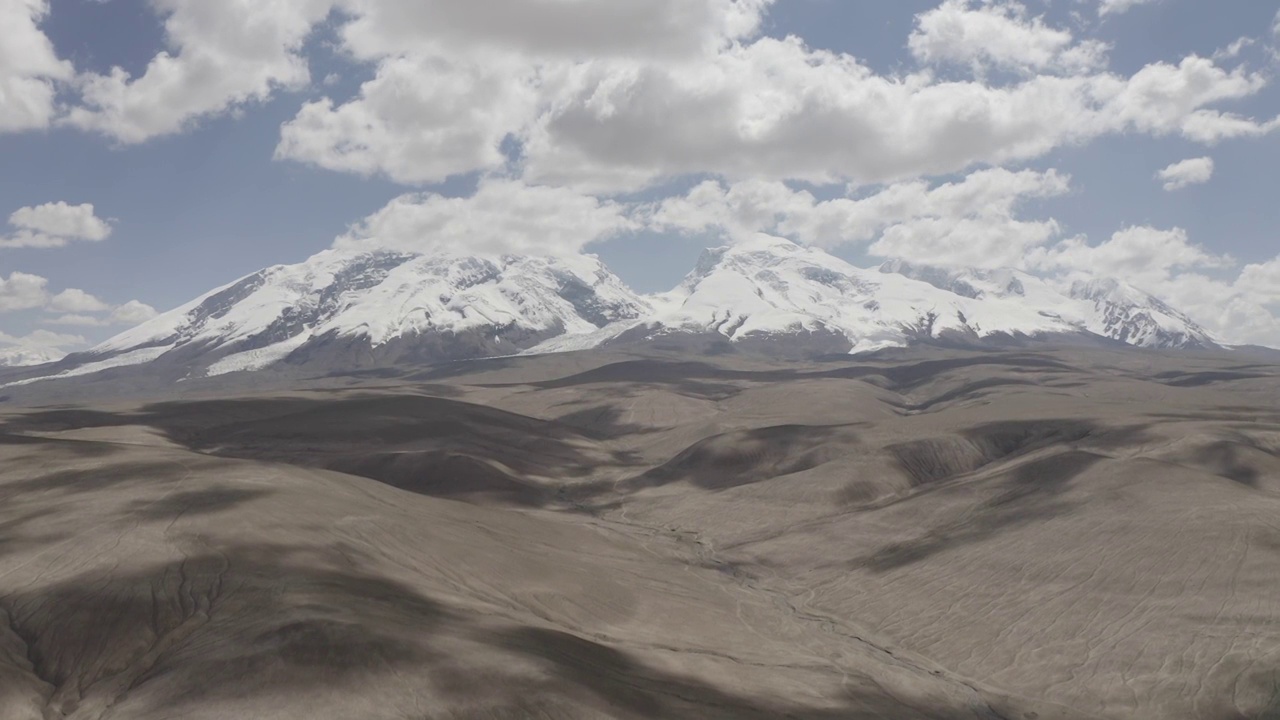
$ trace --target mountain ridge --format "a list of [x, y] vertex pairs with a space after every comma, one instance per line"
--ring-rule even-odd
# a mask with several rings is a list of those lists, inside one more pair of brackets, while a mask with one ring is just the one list
[[347, 368], [580, 350], [681, 335], [705, 335], [764, 352], [861, 353], [925, 342], [976, 344], [1064, 334], [1104, 338], [1140, 347], [1167, 349], [1222, 348], [1207, 331], [1162, 301], [1120, 280], [1101, 278], [1062, 287], [1020, 270], [943, 269], [890, 260], [876, 269], [859, 268], [824, 251], [763, 234], [736, 244], [707, 250], [681, 284], [667, 293], [639, 295], [593, 255], [550, 256], [426, 254], [373, 250], [325, 250], [298, 264], [271, 266], [214, 289], [173, 310], [50, 366], [55, 373], [16, 381], [76, 376], [124, 366], [166, 364], [194, 377], [264, 369], [280, 363]]

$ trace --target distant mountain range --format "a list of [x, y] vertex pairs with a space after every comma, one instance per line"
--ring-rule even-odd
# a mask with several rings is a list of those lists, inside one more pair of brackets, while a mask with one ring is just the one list
[[22, 346], [0, 349], [0, 368], [7, 367], [16, 367], [40, 365], [55, 362], [65, 357], [67, 353], [47, 348], [29, 348]]
[[678, 289], [653, 297], [636, 293], [592, 255], [562, 257], [425, 255], [377, 251], [324, 251], [299, 264], [268, 268], [216, 289], [83, 353], [76, 353], [19, 381], [76, 376], [124, 366], [162, 366], [190, 378], [259, 370], [282, 364], [346, 369], [509, 355], [557, 352], [650, 341], [682, 335], [708, 337], [746, 349], [793, 354], [855, 353], [923, 342], [974, 345], [1056, 335], [1104, 338], [1146, 348], [1215, 348], [1215, 340], [1192, 320], [1151, 295], [1113, 278], [1062, 286], [1018, 270], [946, 270], [892, 261], [875, 270], [858, 268], [823, 251], [762, 234], [750, 241], [706, 252]]

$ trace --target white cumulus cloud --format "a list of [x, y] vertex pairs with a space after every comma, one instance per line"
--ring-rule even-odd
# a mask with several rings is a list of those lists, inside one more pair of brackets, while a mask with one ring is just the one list
[[107, 324], [120, 325], [137, 325], [152, 319], [159, 314], [155, 308], [137, 300], [132, 300], [114, 308], [106, 320]]
[[675, 58], [706, 55], [733, 40], [754, 34], [772, 0], [509, 0], [346, 0], [343, 9], [353, 17], [342, 29], [343, 45], [359, 58], [371, 59], [404, 54], [458, 53], [479, 50], [485, 53], [517, 53], [523, 56], [545, 58], [598, 58], [602, 57]]
[[1015, 172], [999, 168], [974, 172], [961, 181], [934, 185], [924, 181], [898, 183], [862, 198], [847, 197], [818, 201], [807, 191], [794, 191], [782, 183], [749, 181], [726, 187], [715, 180], [702, 183], [685, 196], [668, 199], [651, 208], [647, 221], [656, 229], [699, 233], [719, 230], [732, 239], [748, 239], [761, 232], [782, 236], [805, 244], [831, 248], [846, 245], [864, 245], [870, 254], [928, 264], [979, 267], [1021, 266], [1028, 251], [1058, 236], [1059, 224], [1052, 219], [1039, 221], [1020, 218], [1017, 211], [1027, 200], [1061, 195], [1069, 191], [1069, 178], [1052, 170]]
[[382, 173], [404, 183], [436, 182], [455, 174], [500, 168], [506, 160], [499, 148], [505, 137], [532, 118], [538, 102], [533, 78], [523, 66], [498, 63], [481, 64], [463, 59], [392, 57], [381, 64], [374, 78], [362, 85], [358, 98], [337, 106], [329, 97], [305, 104], [294, 119], [283, 125], [275, 158], [302, 161], [332, 170], [369, 174]]
[[56, 316], [43, 321], [44, 325], [59, 326], [86, 327], [100, 327], [106, 324], [102, 318], [90, 315], [78, 314], [73, 313]]
[[[595, 0], [573, 3], [585, 18], [581, 24], [535, 20], [508, 22], [526, 16], [508, 0], [472, 4], [437, 0], [423, 4], [354, 2], [338, 31], [345, 51], [376, 68], [357, 96], [341, 102], [327, 97], [308, 102], [282, 129], [276, 157], [364, 175], [381, 174], [406, 184], [432, 183], [454, 174], [504, 168], [506, 143], [523, 148], [519, 170], [530, 185], [563, 185], [606, 194], [636, 190], [668, 178], [694, 174], [720, 175], [726, 178], [869, 184], [966, 171], [976, 165], [1021, 162], [1105, 135], [1128, 132], [1183, 137], [1205, 143], [1272, 132], [1280, 121], [1245, 117], [1217, 106], [1258, 94], [1270, 81], [1265, 74], [1195, 56], [1149, 64], [1128, 77], [1106, 70], [1106, 46], [1047, 23], [1016, 2], [950, 0], [919, 16], [909, 44], [921, 67], [912, 73], [879, 74], [851, 55], [811, 49], [802, 39], [756, 36], [767, 2], [697, 0], [663, 15], [629, 1], [602, 11]], [[932, 66], [954, 65], [1005, 71], [1002, 82], [941, 80]], [[531, 4], [555, 17], [569, 6], [559, 0]], [[676, 32], [663, 23], [683, 12], [696, 19]], [[478, 13], [502, 6], [495, 22], [479, 22]], [[634, 12], [646, 20], [611, 25]]]
[[11, 247], [50, 248], [64, 246], [73, 241], [87, 241], [94, 242], [106, 239], [112, 233], [109, 222], [96, 216], [94, 206], [90, 204], [71, 205], [61, 201], [20, 208], [9, 215], [9, 224], [16, 229], [12, 234], [0, 237], [0, 248]]
[[1207, 157], [1193, 158], [1174, 163], [1163, 169], [1156, 174], [1156, 179], [1163, 182], [1163, 189], [1170, 192], [1186, 188], [1192, 185], [1206, 183], [1212, 178], [1215, 168], [1213, 158]]
[[1104, 272], [1126, 280], [1148, 285], [1167, 280], [1181, 270], [1227, 267], [1234, 262], [1231, 258], [1215, 254], [1191, 241], [1185, 230], [1178, 228], [1163, 230], [1148, 226], [1134, 226], [1118, 231], [1107, 241], [1093, 247], [1082, 238], [1070, 238], [1047, 252], [1037, 253], [1031, 263], [1041, 269], [1088, 273]]
[[56, 115], [57, 83], [72, 79], [74, 71], [70, 62], [59, 59], [52, 44], [39, 25], [49, 11], [48, 0], [4, 0], [0, 5], [0, 133], [46, 128]]
[[48, 309], [55, 312], [72, 313], [93, 313], [104, 312], [111, 309], [110, 305], [90, 294], [80, 289], [67, 289], [53, 296], [48, 303]]
[[[492, 0], [226, 0], [156, 0], [152, 4], [163, 19], [167, 48], [158, 53], [137, 78], [118, 67], [105, 74], [84, 74], [77, 79], [82, 101], [63, 120], [69, 124], [105, 134], [123, 143], [136, 143], [185, 130], [201, 118], [215, 116], [271, 97], [278, 91], [304, 88], [311, 80], [304, 45], [316, 26], [335, 12], [341, 19], [342, 48], [359, 61], [414, 57], [419, 67], [426, 58], [464, 60], [459, 55], [510, 53], [581, 56], [605, 54], [679, 56], [701, 51], [754, 31], [771, 0]], [[312, 124], [320, 106], [312, 106]]]
[[127, 325], [138, 324], [154, 317], [158, 314], [154, 308], [137, 300], [133, 300], [119, 305], [112, 305], [81, 289], [71, 287], [53, 294], [48, 288], [49, 282], [47, 278], [37, 275], [14, 271], [7, 278], [0, 274], [0, 313], [34, 310], [39, 310], [55, 315], [40, 321], [44, 324], [53, 325], [86, 326]]
[[466, 198], [453, 198], [431, 193], [402, 195], [359, 223], [334, 243], [339, 248], [375, 247], [416, 252], [499, 253], [554, 254], [576, 252], [589, 244], [638, 227], [624, 206], [567, 189], [529, 186], [518, 181], [491, 179], [482, 182], [474, 195]]
[[1137, 6], [1156, 3], [1160, 0], [1100, 0], [1098, 10], [1100, 16], [1116, 15], [1124, 13]]
[[251, 102], [267, 100], [277, 88], [300, 88], [311, 82], [307, 60], [301, 54], [302, 44], [317, 23], [326, 17], [334, 3], [330, 0], [300, 0], [264, 2], [257, 0], [155, 0], [151, 4], [163, 18], [168, 47], [153, 58], [142, 75], [135, 78], [118, 66], [106, 74], [84, 74], [77, 79], [82, 101], [63, 120], [70, 125], [104, 134], [122, 143], [139, 143], [154, 137], [181, 132], [199, 118], [219, 114]]
[[1251, 264], [1245, 267], [1239, 278], [1238, 285], [1262, 298], [1266, 298], [1268, 303], [1280, 303], [1280, 257], [1267, 262]]
[[[77, 326], [84, 327], [100, 327], [124, 325], [137, 325], [156, 317], [159, 313], [151, 306], [136, 300], [132, 300], [114, 308], [103, 302], [94, 309], [87, 309], [77, 312], [73, 310], [60, 308], [53, 302], [46, 310], [65, 313], [42, 321], [47, 325]], [[110, 313], [94, 315], [85, 313], [106, 313]]]
[[1070, 31], [1049, 26], [1041, 17], [1032, 17], [1023, 3], [1013, 1], [945, 0], [939, 7], [918, 15], [916, 28], [909, 38], [907, 47], [920, 62], [931, 64], [957, 64], [971, 67], [980, 76], [989, 67], [1022, 73], [1053, 72], [1080, 73], [1105, 67], [1108, 47], [1096, 39], [1077, 42]]
[[7, 279], [0, 274], [0, 312], [31, 309], [43, 307], [48, 302], [47, 279], [41, 276], [20, 272], [12, 272]]
[[634, 188], [659, 178], [704, 172], [738, 178], [788, 179], [822, 183], [850, 181], [863, 184], [958, 172], [979, 163], [1002, 164], [1037, 158], [1058, 147], [1130, 130], [1158, 136], [1179, 135], [1206, 142], [1267, 132], [1275, 126], [1211, 109], [1212, 104], [1254, 95], [1268, 83], [1265, 76], [1240, 69], [1226, 70], [1203, 58], [1190, 57], [1177, 64], [1155, 63], [1126, 78], [1107, 73], [1065, 76], [1039, 75], [1005, 87], [975, 82], [939, 82], [927, 73], [896, 77], [878, 75], [849, 56], [810, 50], [799, 39], [765, 39], [733, 47], [697, 67], [584, 67], [567, 76], [557, 102], [534, 123], [526, 138], [526, 178], [544, 184], [573, 184], [599, 190]]
[[[81, 98], [64, 121], [130, 143], [182, 131], [195, 121], [310, 85], [306, 42], [322, 22], [334, 31], [341, 53], [374, 69], [355, 97], [310, 99], [282, 128], [276, 158], [365, 175], [381, 174], [405, 184], [434, 183], [452, 175], [503, 169], [511, 147], [523, 148], [518, 168], [527, 184], [565, 186], [606, 194], [636, 190], [667, 178], [703, 173], [738, 180], [800, 180], [818, 183], [882, 183], [1035, 159], [1058, 148], [1121, 132], [1176, 135], [1205, 143], [1274, 131], [1280, 121], [1241, 116], [1218, 105], [1257, 94], [1268, 83], [1267, 75], [1193, 56], [1176, 63], [1156, 62], [1127, 77], [1107, 70], [1107, 46], [1037, 17], [1017, 0], [948, 0], [919, 15], [909, 42], [917, 70], [882, 74], [850, 55], [812, 49], [801, 39], [760, 35], [771, 0], [282, 0], [276, 2], [156, 0], [168, 44], [137, 78], [120, 71], [80, 77]], [[1004, 71], [1004, 82], [942, 80], [934, 70], [941, 64]], [[1110, 2], [1105, 12], [1118, 12], [1124, 3]]]

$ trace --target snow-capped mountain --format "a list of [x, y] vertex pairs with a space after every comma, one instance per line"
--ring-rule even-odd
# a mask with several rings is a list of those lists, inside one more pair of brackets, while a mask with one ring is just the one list
[[1209, 333], [1188, 317], [1152, 295], [1115, 278], [1074, 282], [1065, 292], [1057, 286], [1031, 274], [1011, 269], [989, 270], [954, 270], [914, 265], [901, 261], [890, 261], [881, 266], [881, 272], [903, 275], [963, 296], [982, 300], [992, 298], [1019, 298], [1041, 307], [1050, 307], [1079, 328], [1094, 334], [1136, 346], [1151, 348], [1211, 348], [1219, 346]]
[[55, 362], [66, 356], [66, 352], [54, 349], [16, 347], [0, 349], [0, 367], [22, 367], [40, 365]]
[[87, 353], [88, 367], [117, 366], [162, 360], [186, 363], [206, 376], [263, 368], [281, 361], [362, 365], [410, 359], [436, 360], [514, 354], [554, 335], [587, 333], [614, 322], [643, 318], [651, 307], [593, 257], [471, 257], [329, 250], [298, 264], [268, 268], [215, 290], [97, 346]]
[[1157, 298], [1129, 285], [1113, 279], [1074, 282], [1070, 290], [1070, 297], [1092, 305], [1094, 312], [1085, 326], [1090, 332], [1141, 347], [1170, 348], [1214, 347], [1218, 345], [1208, 332], [1188, 317]]
[[677, 333], [717, 333], [737, 342], [755, 344], [781, 339], [794, 346], [798, 338], [831, 351], [862, 352], [924, 340], [982, 341], [989, 338], [1081, 333], [1092, 325], [1103, 326], [1087, 304], [1067, 297], [1042, 280], [1018, 271], [973, 271], [964, 275], [892, 262], [877, 271], [858, 268], [819, 249], [802, 247], [783, 239], [761, 235], [748, 242], [705, 252], [697, 267], [675, 291], [654, 300], [655, 313], [642, 324], [649, 336]]
[[[1011, 269], [986, 270], [976, 269], [952, 269], [914, 264], [903, 260], [890, 260], [880, 266], [880, 273], [900, 275], [927, 283], [937, 288], [971, 299], [981, 299], [989, 297], [1004, 298], [1027, 295], [1027, 282], [1042, 291], [1043, 281], [1027, 273]], [[1049, 290], [1050, 294], [1056, 296], [1056, 291]]]
[[694, 271], [673, 291], [653, 299], [654, 313], [642, 321], [609, 326], [591, 335], [557, 337], [533, 349], [537, 352], [583, 349], [605, 344], [683, 334], [720, 335], [744, 347], [765, 346], [776, 352], [799, 348], [804, 352], [862, 352], [927, 340], [978, 344], [995, 339], [1057, 335], [1100, 336], [1142, 347], [1165, 348], [1216, 347], [1212, 338], [1192, 321], [1150, 295], [1118, 281], [1099, 281], [1067, 288], [1019, 270], [950, 270], [891, 260], [876, 270], [861, 269], [818, 249], [802, 247], [784, 239], [760, 235], [747, 242], [705, 252]]
[[920, 342], [943, 341], [979, 345], [996, 339], [1068, 334], [1101, 337], [1153, 348], [1217, 347], [1206, 331], [1156, 298], [1118, 281], [1093, 281], [1064, 288], [1019, 270], [945, 270], [892, 261], [875, 270], [858, 268], [823, 251], [762, 234], [749, 241], [705, 252], [696, 267], [673, 292], [646, 298], [635, 293], [593, 256], [562, 257], [425, 255], [375, 251], [324, 251], [301, 263], [269, 268], [245, 277], [51, 367], [57, 373], [19, 379], [20, 383], [138, 365], [171, 368], [182, 377], [204, 377], [281, 365], [323, 370], [584, 349], [686, 335], [709, 336], [751, 349], [813, 353], [859, 352]]

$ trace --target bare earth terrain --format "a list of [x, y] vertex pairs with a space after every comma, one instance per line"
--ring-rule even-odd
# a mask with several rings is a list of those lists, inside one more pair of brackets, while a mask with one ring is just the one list
[[[646, 356], [599, 352], [474, 362], [368, 377], [292, 378], [288, 388], [187, 390], [175, 400], [12, 397], [0, 410], [0, 720], [215, 718], [967, 718], [995, 720], [1280, 718], [1280, 368], [1252, 356], [1039, 347], [981, 353], [924, 349], [824, 362], [769, 362], [742, 357]], [[107, 395], [84, 385], [84, 398]]]

